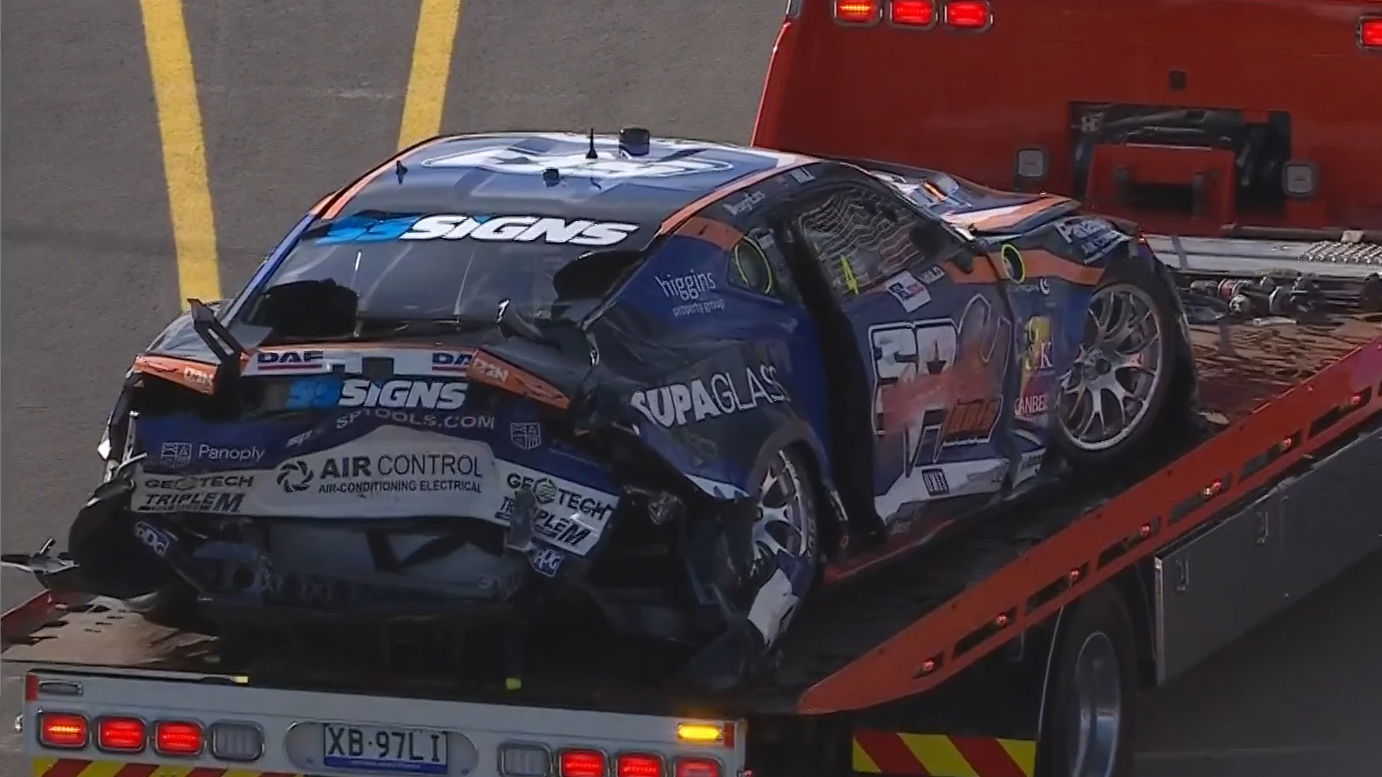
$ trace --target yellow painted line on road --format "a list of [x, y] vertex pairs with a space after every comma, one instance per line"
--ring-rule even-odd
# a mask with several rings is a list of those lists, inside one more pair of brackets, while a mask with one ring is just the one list
[[400, 149], [439, 133], [451, 65], [453, 49], [461, 12], [462, 0], [421, 0], [417, 28], [398, 144]]
[[181, 0], [141, 0], [141, 10], [155, 96], [179, 279], [180, 299], [185, 308], [188, 296], [209, 301], [221, 298], [214, 222], [207, 172], [205, 145], [196, 82]]

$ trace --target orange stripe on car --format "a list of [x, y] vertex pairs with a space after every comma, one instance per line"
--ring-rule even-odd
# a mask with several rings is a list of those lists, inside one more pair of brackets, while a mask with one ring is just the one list
[[744, 236], [741, 232], [728, 224], [703, 217], [691, 217], [674, 230], [673, 234], [700, 239], [709, 242], [726, 251], [731, 250]]
[[1102, 268], [1086, 266], [1059, 256], [1043, 249], [1028, 249], [1020, 252], [1026, 268], [1026, 281], [1037, 278], [1057, 278], [1081, 285], [1091, 286], [1097, 284], [1103, 275]]
[[787, 170], [805, 166], [811, 159], [787, 157], [777, 166], [742, 177], [710, 192], [686, 205], [665, 219], [660, 226], [658, 234], [664, 234], [672, 230], [705, 207], [735, 192], [746, 188]]
[[320, 215], [322, 219], [333, 219], [337, 217], [348, 203], [363, 189], [391, 168], [399, 161], [410, 154], [432, 145], [451, 139], [454, 136], [439, 136], [426, 139], [404, 149], [387, 159], [378, 166], [361, 177], [335, 197]]
[[133, 369], [137, 372], [173, 382], [198, 392], [210, 395], [214, 393], [216, 365], [174, 357], [153, 355], [140, 355], [134, 360]]
[[569, 407], [570, 401], [563, 393], [546, 381], [503, 360], [497, 358], [481, 350], [477, 350], [474, 355], [467, 370], [466, 377], [471, 380], [495, 386], [520, 396], [526, 397], [564, 411]]
[[1026, 204], [951, 214], [944, 217], [949, 222], [981, 231], [1001, 230], [1015, 225], [1039, 212], [1064, 203], [1071, 202], [1068, 198], [1057, 196], [1045, 196]]

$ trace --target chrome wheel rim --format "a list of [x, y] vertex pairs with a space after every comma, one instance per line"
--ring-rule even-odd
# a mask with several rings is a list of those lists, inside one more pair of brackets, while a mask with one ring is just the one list
[[1086, 638], [1077, 655], [1073, 675], [1075, 702], [1068, 712], [1072, 717], [1067, 726], [1069, 740], [1070, 774], [1074, 777], [1107, 777], [1112, 774], [1116, 762], [1121, 718], [1122, 689], [1117, 655], [1110, 638], [1102, 632], [1095, 632]]
[[1164, 378], [1164, 330], [1161, 311], [1146, 290], [1130, 284], [1113, 284], [1096, 291], [1090, 301], [1082, 342], [1070, 370], [1062, 377], [1059, 410], [1060, 422], [1067, 436], [1076, 447], [1088, 451], [1102, 451], [1116, 446], [1137, 430], [1146, 418], [1153, 397]]
[[809, 555], [809, 515], [803, 492], [804, 482], [797, 467], [783, 452], [779, 452], [765, 474], [759, 490], [759, 519], [754, 528], [754, 539], [757, 565], [774, 563], [783, 552], [795, 560]]

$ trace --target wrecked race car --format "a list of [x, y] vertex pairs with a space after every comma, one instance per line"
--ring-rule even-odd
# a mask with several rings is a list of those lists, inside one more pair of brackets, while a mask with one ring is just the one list
[[616, 630], [699, 647], [687, 669], [717, 688], [735, 684], [760, 664], [826, 566], [855, 567], [884, 547], [921, 544], [945, 527], [1060, 473], [1055, 465], [1116, 466], [1147, 440], [1185, 362], [1183, 318], [1162, 266], [1129, 227], [1080, 213], [1066, 198], [993, 192], [932, 171], [845, 162], [714, 143], [661, 139], [632, 128], [617, 135], [495, 134], [436, 138], [411, 148], [321, 202], [294, 227], [236, 298], [208, 305], [195, 301], [133, 363], [100, 445], [107, 476], [70, 529], [68, 567], [28, 563], [50, 581], [71, 570], [87, 589], [155, 612], [180, 601], [223, 629], [277, 612], [302, 621], [322, 612], [350, 618], [468, 617], [532, 607], [554, 595], [593, 599]]

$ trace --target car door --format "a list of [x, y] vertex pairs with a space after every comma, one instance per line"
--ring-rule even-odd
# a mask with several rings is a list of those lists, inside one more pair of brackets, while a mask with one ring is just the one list
[[873, 506], [879, 517], [889, 523], [943, 499], [994, 493], [1002, 488], [1012, 449], [1006, 433], [1014, 347], [1013, 327], [998, 275], [986, 256], [973, 254], [960, 239], [883, 186], [850, 183], [823, 188], [800, 202], [786, 215], [788, 229], [821, 272], [853, 342], [860, 364], [843, 367], [858, 370], [867, 382], [868, 410], [845, 409], [858, 414], [853, 424], [866, 425], [873, 464]]

